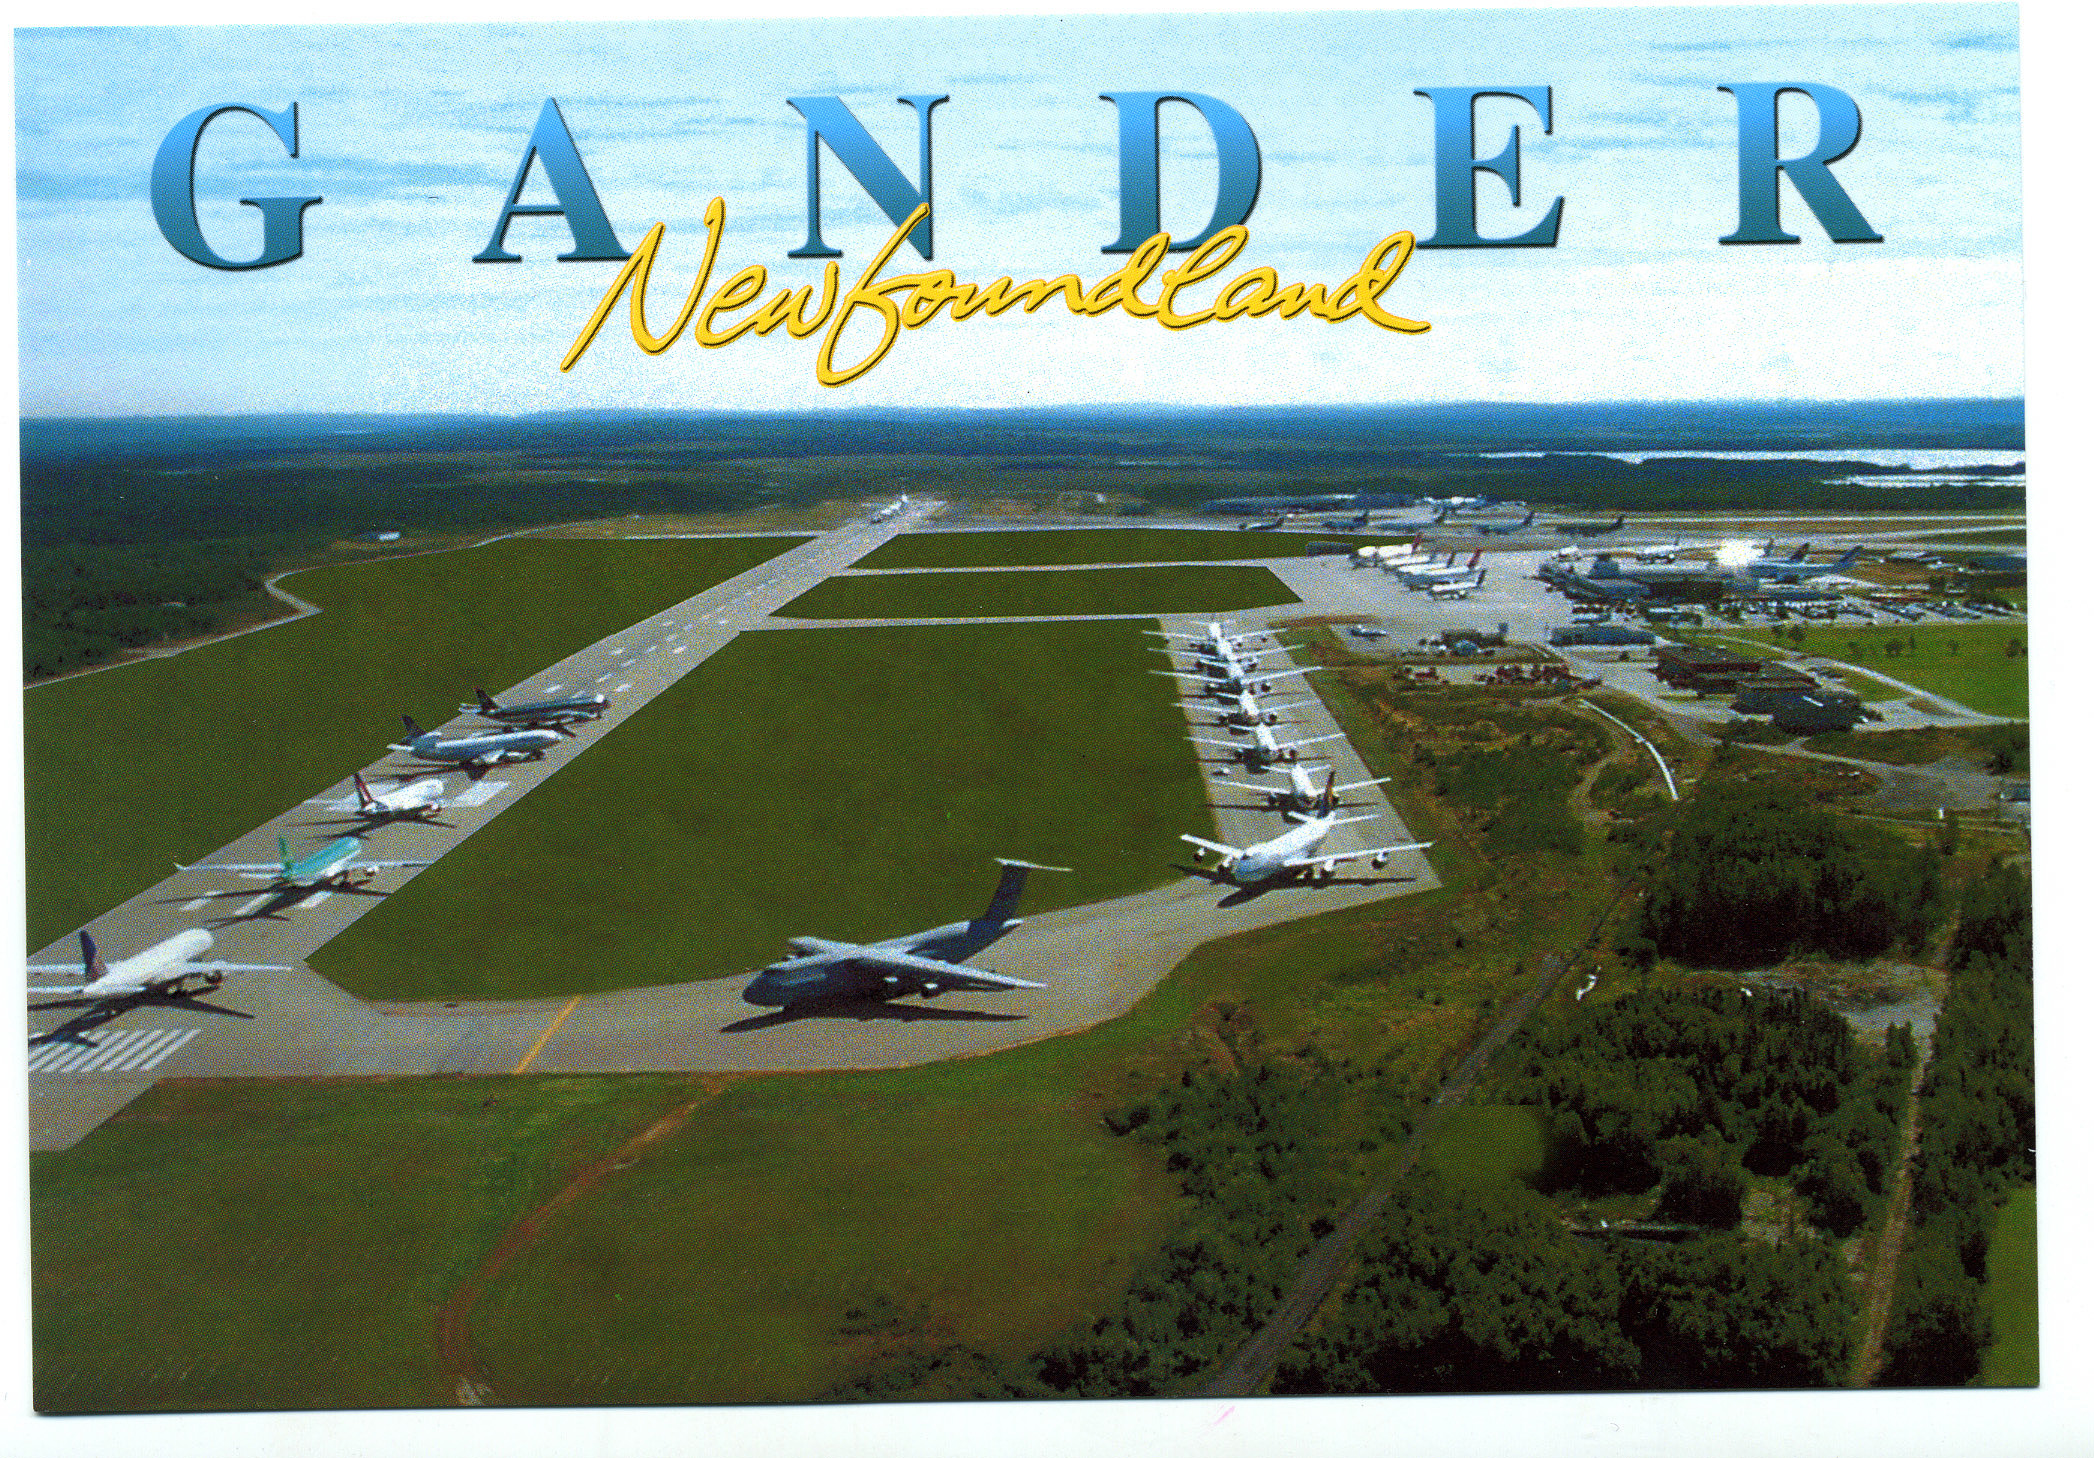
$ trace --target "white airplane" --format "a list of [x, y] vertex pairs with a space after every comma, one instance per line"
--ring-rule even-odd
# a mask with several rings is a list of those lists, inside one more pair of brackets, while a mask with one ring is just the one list
[[1450, 553], [1447, 564], [1440, 566], [1405, 568], [1398, 571], [1399, 579], [1407, 589], [1417, 590], [1440, 582], [1457, 581], [1476, 576], [1481, 562], [1482, 552], [1479, 548], [1464, 565], [1455, 566], [1456, 553]]
[[1188, 673], [1171, 670], [1150, 670], [1163, 676], [1171, 676], [1203, 684], [1211, 695], [1222, 697], [1251, 692], [1268, 692], [1276, 679], [1303, 676], [1322, 669], [1320, 665], [1305, 668], [1274, 671], [1256, 671], [1234, 662], [1223, 662], [1217, 665], [1219, 673]]
[[509, 759], [542, 759], [546, 748], [569, 736], [552, 729], [523, 729], [471, 734], [457, 739], [445, 740], [433, 731], [423, 731], [409, 715], [400, 716], [409, 736], [408, 742], [389, 744], [388, 748], [432, 761], [461, 763], [470, 769], [489, 767]]
[[1361, 547], [1351, 554], [1350, 561], [1355, 566], [1379, 566], [1388, 567], [1422, 557], [1421, 549], [1425, 534], [1419, 531], [1407, 545], [1391, 544], [1377, 544]]
[[1265, 724], [1257, 724], [1251, 728], [1252, 739], [1246, 741], [1219, 741], [1188, 735], [1193, 743], [1229, 750], [1231, 758], [1240, 760], [1255, 770], [1267, 765], [1299, 760], [1299, 749], [1308, 745], [1344, 738], [1342, 733], [1327, 734], [1294, 741], [1276, 741]]
[[1488, 569], [1476, 571], [1474, 578], [1468, 581], [1450, 580], [1431, 583], [1427, 588], [1429, 597], [1434, 600], [1465, 600], [1471, 592], [1482, 587]]
[[[1263, 808], [1273, 810], [1310, 810], [1316, 807], [1323, 793], [1315, 783], [1309, 772], [1310, 768], [1329, 768], [1325, 765], [1310, 766], [1295, 762], [1282, 766], [1291, 781], [1287, 786], [1278, 787], [1244, 784], [1228, 786], [1265, 797]], [[1390, 776], [1331, 786], [1333, 795], [1388, 782]]]
[[1677, 537], [1672, 545], [1651, 545], [1632, 548], [1635, 561], [1649, 563], [1672, 563], [1683, 549], [1681, 540]]
[[32, 1005], [32, 1010], [94, 1005], [115, 999], [190, 1003], [195, 997], [220, 987], [227, 972], [291, 970], [282, 964], [247, 964], [194, 960], [213, 946], [212, 934], [200, 928], [185, 931], [112, 964], [104, 963], [89, 932], [80, 932], [81, 967], [30, 964], [29, 972], [85, 977], [84, 984], [71, 986], [29, 986], [31, 995], [60, 994], [63, 1000]]
[[[1252, 692], [1245, 690], [1237, 693], [1235, 706], [1221, 711], [1216, 725], [1237, 725], [1247, 727], [1260, 724], [1276, 724], [1280, 722], [1279, 715], [1270, 709], [1260, 707]], [[1286, 705], [1296, 703], [1300, 700], [1283, 700]]]
[[352, 776], [357, 802], [355, 814], [371, 820], [417, 818], [430, 821], [444, 809], [444, 788], [439, 778], [427, 777], [411, 780], [390, 791], [372, 792], [359, 772]]
[[1179, 838], [1199, 848], [1194, 860], [1201, 861], [1209, 850], [1220, 856], [1219, 871], [1237, 884], [1248, 886], [1298, 872], [1313, 880], [1331, 880], [1339, 862], [1366, 857], [1374, 869], [1382, 869], [1395, 852], [1428, 849], [1432, 843], [1410, 843], [1320, 855], [1315, 852], [1335, 826], [1380, 818], [1376, 815], [1337, 817], [1335, 773], [1333, 769], [1314, 815], [1289, 812], [1300, 823], [1280, 836], [1242, 848], [1184, 834]]
[[907, 508], [910, 499], [905, 492], [895, 501], [877, 509], [868, 518], [869, 524], [876, 524], [889, 520]]
[[1224, 620], [1215, 620], [1203, 625], [1203, 632], [1197, 634], [1152, 630], [1144, 630], [1148, 635], [1182, 640], [1215, 648], [1226, 645], [1231, 649], [1262, 638], [1269, 640], [1272, 636], [1270, 632], [1228, 632], [1233, 625]]
[[235, 872], [245, 879], [269, 881], [273, 887], [346, 888], [370, 882], [381, 869], [425, 866], [434, 863], [426, 859], [366, 861], [359, 859], [362, 843], [354, 836], [343, 836], [303, 858], [292, 859], [286, 838], [279, 836], [280, 860], [276, 863], [215, 863], [186, 866], [178, 865], [178, 869]]

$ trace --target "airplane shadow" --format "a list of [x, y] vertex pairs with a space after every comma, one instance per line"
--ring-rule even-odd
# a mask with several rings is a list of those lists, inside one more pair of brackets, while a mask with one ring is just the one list
[[1024, 1020], [1025, 1014], [988, 1012], [977, 1010], [904, 1005], [872, 999], [841, 999], [787, 1008], [739, 1020], [722, 1027], [721, 1033], [739, 1033], [777, 1027], [809, 1019], [873, 1021], [983, 1021], [998, 1022]]
[[[323, 888], [339, 895], [355, 895], [377, 897], [389, 896], [392, 892], [375, 890], [363, 885], [351, 886], [339, 885], [324, 888], [314, 887], [290, 887], [273, 894], [269, 900], [249, 913], [212, 917], [205, 925], [214, 929], [262, 919], [283, 920], [282, 914], [300, 905]], [[232, 900], [256, 894], [250, 890], [212, 893], [212, 899]]]
[[[193, 995], [155, 995], [147, 993], [97, 1002], [79, 1015], [46, 1032], [28, 1036], [28, 1046], [32, 1048], [55, 1043], [66, 1043], [89, 1047], [99, 1046], [87, 1033], [139, 1007], [162, 1007], [213, 1013], [253, 1021], [253, 1014], [205, 1001]], [[62, 1000], [31, 1005], [29, 1011], [33, 1012], [78, 1005], [80, 1000]]]

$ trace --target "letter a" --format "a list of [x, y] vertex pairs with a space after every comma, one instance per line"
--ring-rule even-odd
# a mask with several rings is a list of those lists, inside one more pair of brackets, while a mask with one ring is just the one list
[[[504, 250], [506, 230], [515, 216], [564, 216], [576, 243], [575, 250], [558, 256], [559, 261], [622, 261], [629, 257], [614, 233], [554, 98], [546, 99], [517, 172], [509, 197], [497, 220], [487, 248], [473, 258], [474, 262], [517, 262], [521, 256]], [[534, 157], [539, 159], [558, 203], [527, 205], [519, 202]]]

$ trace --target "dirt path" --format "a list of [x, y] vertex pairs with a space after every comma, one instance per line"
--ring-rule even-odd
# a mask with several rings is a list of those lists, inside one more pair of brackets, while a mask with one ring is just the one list
[[1923, 1059], [1914, 1069], [1906, 1112], [1900, 1128], [1898, 1171], [1889, 1200], [1884, 1225], [1877, 1242], [1872, 1265], [1863, 1289], [1866, 1327], [1849, 1382], [1854, 1388], [1871, 1386], [1881, 1366], [1883, 1345], [1909, 1213], [1919, 1125], [1918, 1095], [1927, 1065]]
[[678, 1131], [701, 1106], [715, 1098], [731, 1079], [702, 1079], [701, 1092], [600, 1158], [583, 1167], [553, 1195], [510, 1227], [475, 1271], [462, 1282], [438, 1310], [435, 1323], [438, 1363], [444, 1376], [451, 1379], [456, 1400], [460, 1406], [484, 1406], [498, 1398], [473, 1352], [470, 1337], [470, 1317], [477, 1302], [501, 1270], [536, 1239], [553, 1216], [615, 1171], [637, 1160], [647, 1149]]

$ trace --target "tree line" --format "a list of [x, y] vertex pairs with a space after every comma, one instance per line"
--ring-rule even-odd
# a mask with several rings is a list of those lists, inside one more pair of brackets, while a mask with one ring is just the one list
[[1936, 1024], [1932, 1059], [1920, 1093], [1921, 1136], [1914, 1164], [1912, 1218], [1893, 1302], [1880, 1385], [1958, 1386], [1975, 1378], [1992, 1335], [1982, 1300], [1997, 1212], [2012, 1190], [2035, 1180], [2032, 914], [2028, 875], [2018, 868], [1997, 864], [1967, 888], [1947, 961], [1950, 985]]

